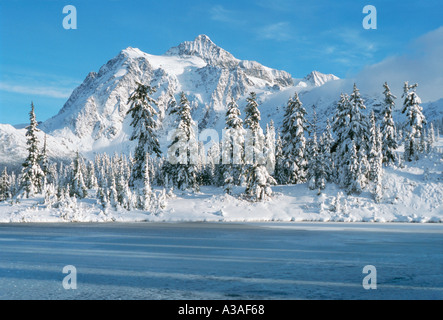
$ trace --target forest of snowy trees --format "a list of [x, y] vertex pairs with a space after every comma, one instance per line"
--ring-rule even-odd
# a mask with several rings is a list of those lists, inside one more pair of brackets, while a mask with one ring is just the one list
[[[243, 187], [245, 192], [235, 195], [249, 201], [263, 201], [272, 197], [272, 185], [303, 184], [321, 194], [327, 183], [335, 183], [348, 194], [359, 194], [364, 190], [370, 190], [376, 203], [381, 200], [383, 167], [414, 161], [432, 150], [438, 131], [432, 123], [428, 124], [422, 112], [421, 101], [416, 92], [417, 84], [411, 85], [407, 81], [404, 85], [402, 113], [406, 116], [407, 123], [397, 123], [393, 116], [397, 98], [391, 92], [387, 82], [383, 86], [384, 97], [382, 112], [377, 114], [367, 109], [356, 85], [350, 95], [342, 93], [332, 118], [327, 120], [325, 128], [319, 129], [314, 105], [311, 120], [297, 93], [287, 101], [282, 127], [277, 129], [272, 121], [263, 129], [260, 124], [261, 118], [256, 94], [251, 92], [244, 107], [244, 119], [236, 101], [231, 101], [227, 107], [225, 128], [220, 142], [205, 150], [203, 143], [199, 142], [188, 99], [184, 91], [180, 95], [180, 101], [171, 101], [168, 110], [176, 129], [172, 132], [167, 154], [162, 154], [158, 136], [157, 103], [152, 97], [156, 88], [140, 84], [130, 97], [128, 103], [130, 108], [127, 114], [132, 120], [133, 135], [129, 138], [137, 143], [133, 156], [100, 154], [92, 160], [88, 160], [78, 153], [71, 163], [53, 162], [48, 158], [46, 140], [41, 143], [35, 134], [38, 130], [33, 103], [29, 115], [30, 122], [26, 129], [28, 155], [23, 163], [20, 172], [3, 169], [0, 176], [0, 201], [10, 201], [12, 205], [25, 198], [40, 196], [48, 207], [68, 207], [76, 203], [77, 199], [94, 198], [104, 211], [111, 209], [142, 210], [156, 213], [163, 209], [175, 190], [199, 191], [199, 187], [209, 185], [220, 187], [228, 194], [232, 194], [234, 186]], [[397, 148], [404, 146], [403, 158], [398, 157]]]

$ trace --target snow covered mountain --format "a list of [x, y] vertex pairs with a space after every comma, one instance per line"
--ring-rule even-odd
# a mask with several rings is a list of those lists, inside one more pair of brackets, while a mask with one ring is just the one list
[[[257, 92], [259, 97], [264, 97], [287, 90], [295, 91], [294, 80], [289, 73], [266, 67], [255, 61], [240, 60], [215, 44], [205, 35], [200, 35], [193, 41], [186, 41], [170, 49], [162, 56], [151, 55], [130, 47], [123, 50], [114, 58], [100, 68], [99, 73], [91, 72], [80, 86], [76, 88], [64, 106], [57, 115], [43, 123], [40, 128], [51, 135], [64, 139], [73, 144], [82, 152], [122, 151], [127, 153], [133, 146], [127, 141], [131, 130], [126, 113], [129, 107], [127, 103], [129, 95], [136, 87], [138, 82], [158, 87], [155, 96], [159, 103], [160, 118], [165, 133], [168, 129], [167, 108], [170, 101], [176, 98], [182, 90], [187, 94], [192, 106], [192, 116], [199, 124], [199, 128], [215, 128], [221, 130], [224, 120], [224, 115], [228, 102], [232, 99], [241, 101], [252, 91]], [[332, 75], [324, 75], [318, 72], [314, 72], [304, 79], [303, 85], [298, 84], [300, 89], [308, 89], [338, 78]]]
[[[41, 124], [39, 128], [48, 135], [50, 155], [57, 158], [70, 157], [78, 150], [87, 156], [103, 152], [113, 153], [114, 151], [128, 153], [133, 151], [134, 145], [129, 139], [132, 129], [129, 125], [131, 119], [125, 116], [129, 108], [128, 98], [139, 82], [157, 87], [154, 97], [158, 101], [159, 117], [161, 128], [161, 142], [166, 145], [166, 134], [171, 127], [167, 114], [167, 108], [170, 101], [177, 98], [181, 90], [186, 93], [191, 103], [193, 119], [198, 122], [200, 129], [211, 128], [221, 131], [224, 126], [224, 120], [227, 104], [232, 99], [236, 100], [242, 111], [245, 105], [245, 99], [251, 91], [256, 91], [264, 127], [272, 118], [278, 127], [282, 121], [285, 106], [289, 97], [297, 91], [309, 114], [314, 104], [321, 123], [332, 115], [341, 92], [351, 92], [353, 81], [314, 71], [303, 78], [293, 78], [289, 73], [264, 66], [257, 62], [237, 59], [232, 54], [216, 45], [205, 35], [200, 35], [192, 41], [186, 41], [170, 49], [164, 55], [152, 55], [131, 47], [126, 48], [100, 68], [98, 72], [90, 72], [81, 85], [76, 88], [58, 114]], [[19, 162], [26, 156], [25, 130], [6, 125], [0, 125], [0, 163]], [[437, 119], [443, 119], [442, 99], [429, 105], [429, 109], [423, 105], [425, 115]], [[368, 107], [381, 108], [381, 94], [365, 96], [365, 90], [361, 88], [362, 95]], [[401, 107], [400, 98], [396, 104]]]

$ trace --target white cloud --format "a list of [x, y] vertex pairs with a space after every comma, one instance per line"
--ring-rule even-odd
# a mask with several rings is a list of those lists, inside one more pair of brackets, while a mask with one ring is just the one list
[[405, 81], [419, 84], [417, 91], [424, 102], [436, 100], [443, 97], [443, 26], [422, 36], [412, 42], [409, 47], [409, 51], [405, 54], [389, 57], [379, 63], [367, 67], [356, 76], [356, 81], [366, 90], [381, 92], [382, 85], [386, 80], [390, 86], [397, 94], [401, 94], [401, 89]]
[[69, 97], [73, 89], [60, 88], [44, 86], [33, 86], [27, 85], [29, 86], [11, 84], [2, 82], [0, 82], [0, 90], [17, 93], [22, 94], [40, 95], [55, 98], [61, 98], [65, 99]]
[[223, 6], [219, 5], [215, 5], [217, 6], [213, 6], [210, 10], [210, 15], [212, 20], [223, 22], [231, 23], [239, 21], [233, 18], [234, 12], [226, 9]]
[[271, 40], [281, 41], [285, 41], [293, 39], [293, 36], [290, 31], [290, 23], [288, 22], [277, 22], [279, 23], [269, 24], [258, 29], [257, 30], [257, 35], [260, 39]]

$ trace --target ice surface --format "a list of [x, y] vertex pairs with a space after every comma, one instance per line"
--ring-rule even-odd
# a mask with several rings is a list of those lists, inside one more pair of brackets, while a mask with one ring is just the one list
[[[439, 299], [443, 299], [443, 226], [439, 224], [296, 223], [155, 223], [118, 224], [40, 224], [0, 225], [0, 299]], [[377, 290], [365, 290], [361, 285], [365, 276], [362, 272], [364, 265], [374, 265], [377, 271]], [[68, 264], [77, 268], [77, 290], [63, 290], [62, 281], [65, 276], [61, 271]]]

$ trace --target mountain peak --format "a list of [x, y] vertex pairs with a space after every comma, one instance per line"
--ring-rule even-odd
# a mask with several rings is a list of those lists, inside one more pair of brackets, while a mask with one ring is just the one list
[[199, 35], [195, 38], [194, 42], [199, 42], [197, 41], [204, 42], [209, 42], [213, 43], [210, 38], [206, 35], [205, 34], [201, 34]]
[[130, 46], [125, 49], [122, 50], [119, 55], [125, 56], [126, 57], [130, 57], [134, 58], [135, 57], [139, 57], [143, 55], [145, 53], [139, 49]]
[[205, 34], [201, 34], [196, 37], [193, 41], [186, 41], [182, 43], [175, 47], [173, 47], [166, 52], [166, 55], [173, 56], [196, 56], [202, 59], [210, 65], [219, 66], [224, 66], [231, 67], [238, 64], [238, 60], [231, 54], [225, 50], [218, 46]]
[[314, 70], [305, 77], [304, 80], [314, 86], [321, 86], [327, 82], [334, 80], [339, 80], [339, 78], [332, 74], [324, 74], [315, 70]]

